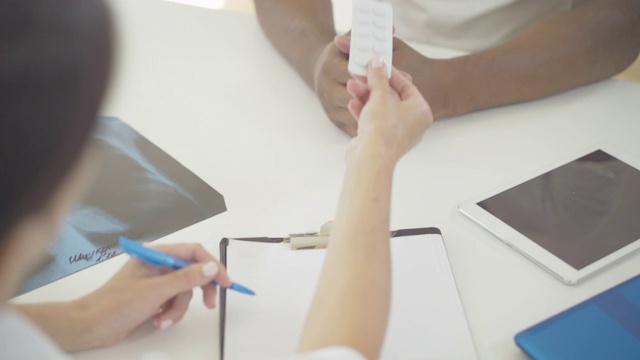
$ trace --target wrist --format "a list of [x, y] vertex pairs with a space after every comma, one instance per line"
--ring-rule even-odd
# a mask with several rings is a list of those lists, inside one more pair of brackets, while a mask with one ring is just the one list
[[103, 322], [97, 317], [98, 313], [94, 305], [91, 304], [87, 296], [85, 296], [69, 303], [69, 312], [74, 315], [72, 317], [76, 334], [78, 339], [74, 344], [74, 349], [68, 349], [70, 352], [102, 347], [106, 346], [100, 332], [104, 329], [101, 325]]
[[348, 165], [351, 167], [362, 165], [364, 164], [369, 167], [388, 172], [393, 173], [395, 167], [401, 156], [394, 150], [390, 148], [382, 136], [376, 135], [370, 135], [366, 136], [360, 136], [351, 140], [353, 141], [348, 160]]
[[56, 338], [61, 347], [68, 352], [75, 352], [101, 347], [99, 332], [101, 328], [99, 319], [96, 320], [91, 306], [85, 302], [84, 297], [76, 300], [63, 303], [65, 318], [62, 320], [68, 324], [63, 330], [66, 334], [61, 334]]
[[88, 312], [83, 310], [83, 307], [79, 305], [78, 301], [71, 301], [67, 302], [62, 302], [35, 304], [21, 304], [14, 306], [19, 310], [42, 330], [63, 349], [68, 352], [73, 352], [88, 349], [96, 346], [93, 335], [100, 326], [92, 326], [93, 323], [88, 316]]
[[425, 61], [419, 66], [423, 69], [421, 75], [414, 77], [414, 83], [428, 103], [433, 113], [434, 119], [441, 119], [455, 115], [452, 102], [454, 100], [450, 90], [454, 85], [457, 74], [453, 70], [448, 60], [432, 59], [425, 58]]
[[459, 58], [449, 59], [434, 59], [423, 56], [412, 49], [408, 47], [394, 54], [394, 66], [401, 70], [408, 72], [412, 77], [414, 85], [416, 86], [430, 106], [434, 119], [439, 119], [457, 115], [463, 113], [457, 104], [459, 98], [466, 96], [464, 87], [461, 81], [464, 76], [468, 76], [462, 69], [460, 63]]

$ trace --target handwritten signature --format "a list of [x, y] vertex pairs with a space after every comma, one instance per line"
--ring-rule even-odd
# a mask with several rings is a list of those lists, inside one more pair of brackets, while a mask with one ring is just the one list
[[84, 253], [79, 253], [69, 257], [69, 264], [72, 264], [80, 262], [91, 262], [98, 263], [116, 256], [121, 253], [117, 242], [101, 247], [90, 252]]

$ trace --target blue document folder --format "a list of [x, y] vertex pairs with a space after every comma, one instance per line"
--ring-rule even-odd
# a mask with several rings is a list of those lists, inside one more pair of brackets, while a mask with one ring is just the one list
[[640, 275], [597, 295], [528, 329], [521, 332], [514, 337], [517, 345], [533, 359], [615, 359], [619, 360], [630, 359], [640, 359]]

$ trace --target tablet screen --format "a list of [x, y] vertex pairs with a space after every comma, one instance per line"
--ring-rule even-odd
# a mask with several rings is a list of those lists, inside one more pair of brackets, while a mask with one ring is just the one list
[[478, 203], [478, 205], [514, 229], [556, 256], [577, 270], [581, 269], [606, 256], [640, 239], [640, 171], [601, 150], [598, 150]]

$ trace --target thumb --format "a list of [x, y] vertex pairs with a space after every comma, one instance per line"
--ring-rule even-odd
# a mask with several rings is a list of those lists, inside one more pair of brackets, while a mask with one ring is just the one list
[[350, 44], [351, 40], [350, 36], [350, 32], [344, 35], [337, 35], [334, 39], [334, 43], [339, 50], [343, 53], [345, 54], [349, 54], [350, 52]]
[[388, 82], [386, 67], [383, 61], [380, 57], [373, 57], [369, 63], [367, 73], [367, 83], [370, 89], [371, 95], [369, 96], [375, 96], [375, 94], [384, 93], [388, 93], [389, 87], [389, 80]]
[[163, 289], [164, 297], [170, 298], [180, 293], [193, 289], [193, 288], [203, 286], [211, 282], [219, 274], [219, 265], [213, 261], [203, 263], [199, 263], [191, 265], [182, 269], [171, 272], [156, 278], [161, 283], [159, 287]]

